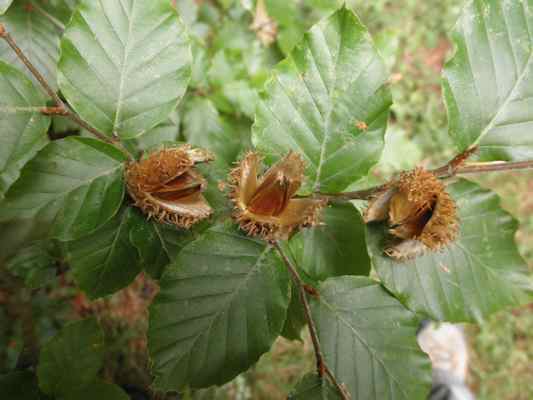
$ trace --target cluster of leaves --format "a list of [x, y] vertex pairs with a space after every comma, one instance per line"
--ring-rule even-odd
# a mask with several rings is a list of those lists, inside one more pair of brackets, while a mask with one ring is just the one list
[[[82, 119], [111, 138], [118, 138], [133, 155], [164, 145], [186, 142], [214, 151], [218, 160], [203, 171], [209, 182], [206, 197], [216, 211], [213, 217], [187, 232], [146, 219], [125, 195], [123, 174], [127, 159], [119, 149], [60, 119], [40, 113], [48, 100], [5, 43], [0, 43], [0, 217], [3, 237], [26, 225], [25, 242], [6, 251], [8, 269], [34, 289], [55, 278], [57, 259], [69, 265], [78, 286], [93, 300], [126, 288], [143, 269], [159, 282], [160, 291], [150, 309], [148, 339], [155, 389], [166, 391], [222, 385], [253, 365], [279, 335], [297, 338], [304, 324], [301, 307], [283, 264], [269, 244], [243, 235], [229, 217], [230, 204], [217, 185], [243, 151], [254, 146], [271, 164], [292, 149], [306, 160], [306, 180], [300, 193], [337, 192], [365, 180], [382, 155], [391, 104], [388, 69], [363, 24], [353, 12], [336, 1], [314, 0], [302, 8], [292, 1], [266, 0], [266, 10], [278, 23], [277, 45], [266, 49], [249, 28], [255, 8], [251, 1], [176, 1], [181, 20], [168, 0], [69, 1], [65, 0], [0, 0], [0, 20], [30, 59]], [[513, 242], [517, 222], [500, 208], [497, 196], [469, 181], [459, 180], [448, 188], [458, 206], [461, 228], [458, 240], [444, 250], [400, 263], [382, 255], [387, 233], [382, 225], [365, 226], [357, 208], [351, 203], [330, 205], [324, 212], [324, 225], [300, 232], [283, 246], [320, 295], [312, 301], [312, 310], [326, 362], [354, 399], [425, 398], [431, 381], [428, 358], [416, 345], [416, 330], [422, 317], [457, 322], [480, 321], [495, 311], [529, 301], [530, 286], [525, 266]], [[445, 67], [443, 83], [451, 136], [459, 152], [477, 144], [481, 161], [533, 159], [533, 143], [525, 130], [533, 122], [533, 108], [528, 106], [533, 88], [533, 5], [526, 1], [476, 0], [465, 5], [454, 35], [456, 54]], [[102, 361], [103, 338], [95, 320], [85, 320], [66, 327], [42, 349], [37, 375], [40, 392], [59, 399], [83, 398], [79, 391], [111, 400], [126, 398], [118, 387], [97, 380]], [[0, 387], [7, 392], [27, 387], [27, 399], [40, 398], [34, 375], [28, 372], [14, 372], [1, 378]], [[335, 398], [336, 392], [325, 382], [310, 374], [296, 389], [296, 398]], [[308, 31], [308, 6], [314, 16], [328, 15]], [[372, 267], [378, 280], [368, 278]]]

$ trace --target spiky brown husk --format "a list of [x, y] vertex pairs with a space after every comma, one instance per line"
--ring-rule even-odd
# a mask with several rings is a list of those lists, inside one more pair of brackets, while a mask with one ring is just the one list
[[[420, 241], [431, 250], [438, 250], [455, 239], [458, 231], [458, 223], [455, 203], [446, 190], [442, 182], [430, 172], [421, 168], [417, 168], [412, 171], [402, 174], [397, 185], [398, 193], [392, 198], [389, 216], [390, 223], [394, 226], [398, 224], [407, 227], [400, 231], [392, 228], [391, 232], [402, 239], [415, 239]], [[406, 237], [398, 233], [408, 235]]]
[[129, 164], [125, 171], [125, 178], [128, 191], [138, 207], [151, 218], [155, 218], [160, 222], [171, 224], [181, 228], [187, 229], [199, 221], [208, 217], [212, 212], [211, 208], [201, 193], [206, 187], [206, 181], [193, 167], [195, 163], [209, 161], [213, 158], [209, 152], [199, 149], [192, 149], [190, 145], [184, 145], [177, 148], [167, 148], [151, 154], [143, 160]]
[[418, 239], [426, 245], [429, 249], [436, 250], [442, 248], [456, 239], [459, 229], [456, 212], [457, 214], [455, 203], [447, 192], [442, 192], [438, 198], [431, 218], [426, 225]]
[[[404, 173], [400, 176], [398, 184], [398, 194], [391, 199], [390, 221], [393, 225], [402, 223], [406, 225], [410, 224], [413, 234], [412, 238], [419, 240], [431, 250], [437, 250], [445, 246], [456, 238], [458, 230], [457, 214], [455, 203], [446, 190], [445, 186], [436, 176], [422, 168], [417, 168], [412, 171]], [[395, 197], [401, 199], [398, 203], [403, 203], [403, 207], [394, 207]]]
[[[266, 240], [288, 239], [292, 233], [303, 227], [309, 227], [318, 224], [321, 210], [326, 204], [325, 200], [306, 198], [299, 199], [292, 198], [302, 183], [305, 166], [300, 156], [292, 152], [272, 167], [259, 180], [257, 176], [260, 165], [261, 159], [256, 153], [248, 152], [239, 165], [230, 172], [229, 183], [231, 187], [230, 196], [234, 204], [234, 218], [239, 224], [240, 228], [250, 235], [259, 236]], [[253, 212], [259, 209], [264, 213]]]
[[150, 191], [154, 190], [178, 176], [179, 176], [192, 167], [194, 163], [183, 148], [177, 148], [163, 149], [157, 152], [151, 154], [145, 159], [138, 162], [131, 163], [128, 167], [127, 174], [129, 181], [134, 182], [138, 189], [144, 191]]
[[403, 260], [419, 256], [425, 251], [433, 251], [441, 249], [456, 239], [458, 232], [458, 224], [456, 206], [443, 184], [434, 174], [421, 168], [417, 168], [411, 171], [402, 173], [399, 178], [388, 185], [371, 199], [364, 216], [365, 222], [382, 221], [386, 220], [390, 228], [389, 233], [395, 238], [394, 244], [385, 249], [385, 254], [396, 259]]

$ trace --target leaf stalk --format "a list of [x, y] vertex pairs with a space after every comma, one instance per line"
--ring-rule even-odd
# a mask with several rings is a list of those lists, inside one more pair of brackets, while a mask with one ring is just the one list
[[[347, 391], [344, 385], [338, 382], [334, 375], [327, 365], [322, 352], [315, 323], [312, 317], [309, 302], [307, 296], [307, 292], [309, 289], [300, 276], [297, 269], [289, 259], [277, 241], [274, 241], [272, 244], [279, 254], [291, 276], [292, 279], [297, 288], [299, 294], [299, 298], [304, 310], [304, 313], [309, 330], [315, 355], [317, 372], [318, 375], [321, 379], [325, 374], [337, 389], [343, 400], [351, 400], [351, 396]], [[313, 293], [318, 293], [314, 288]]]
[[52, 88], [43, 76], [28, 58], [17, 44], [13, 37], [9, 33], [3, 24], [0, 23], [0, 36], [9, 46], [15, 53], [21, 62], [27, 67], [30, 72], [40, 84], [44, 90], [57, 106], [49, 108], [45, 108], [42, 110], [54, 110], [49, 114], [65, 116], [71, 119], [81, 127], [85, 129], [95, 136], [96, 138], [114, 146], [122, 152], [130, 161], [134, 159], [132, 155], [122, 144], [118, 138], [111, 138], [88, 124], [79, 117], [79, 115], [69, 108]]

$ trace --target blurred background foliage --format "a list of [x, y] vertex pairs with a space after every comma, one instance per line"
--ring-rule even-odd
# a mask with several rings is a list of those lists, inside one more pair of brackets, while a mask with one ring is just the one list
[[[343, 0], [260, 0], [258, 4], [253, 0], [176, 0], [176, 5], [191, 34], [194, 59], [192, 81], [185, 99], [169, 120], [137, 139], [141, 148], [146, 149], [162, 141], [186, 140], [223, 154], [222, 162], [228, 164], [235, 158], [242, 144], [248, 148], [255, 106], [272, 67], [286, 55], [311, 25], [337, 8]], [[133, 399], [143, 399], [150, 381], [145, 339], [146, 309], [157, 289], [154, 283], [142, 276], [132, 285], [108, 299], [90, 302], [76, 290], [64, 261], [55, 266], [43, 265], [37, 278], [9, 273], [10, 258], [23, 242], [38, 236], [38, 220], [0, 226], [0, 283], [0, 373], [32, 361], [32, 348], [37, 348], [60, 329], [66, 321], [92, 314], [97, 315], [105, 328], [108, 351], [104, 374], [126, 388]], [[462, 0], [346, 0], [347, 5], [355, 10], [372, 35], [391, 72], [390, 82], [394, 101], [384, 154], [371, 179], [379, 180], [401, 169], [406, 169], [418, 164], [439, 164], [453, 155], [453, 148], [447, 134], [446, 112], [441, 98], [440, 73], [443, 64], [452, 52], [448, 36], [461, 9]], [[533, 399], [533, 310], [532, 306], [496, 315], [481, 326], [466, 326], [471, 348], [470, 384], [480, 399]], [[312, 350], [305, 333], [303, 343], [279, 338], [271, 352], [263, 356], [256, 366], [222, 388], [184, 394], [186, 399], [283, 399], [299, 379], [313, 368]], [[533, 271], [533, 174], [524, 172], [475, 178], [482, 184], [493, 189], [503, 197], [505, 207], [522, 222], [517, 237], [521, 251]], [[51, 137], [62, 137], [76, 128], [56, 120], [50, 133]], [[65, 14], [75, 4], [74, 0], [53, 0], [50, 4]], [[50, 279], [50, 283], [39, 289], [31, 289], [30, 279]], [[23, 339], [30, 343], [29, 350], [22, 352]], [[36, 257], [31, 262], [42, 262], [42, 257]], [[40, 253], [38, 247], [27, 254]]]

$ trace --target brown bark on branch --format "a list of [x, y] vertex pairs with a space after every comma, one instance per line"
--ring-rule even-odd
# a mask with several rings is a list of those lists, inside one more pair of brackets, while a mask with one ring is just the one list
[[[501, 161], [491, 162], [472, 163], [466, 164], [466, 161], [478, 148], [471, 148], [458, 155], [441, 167], [431, 170], [432, 173], [440, 179], [448, 179], [457, 175], [507, 171], [518, 170], [533, 169], [533, 160], [514, 162], [505, 162]], [[355, 200], [367, 200], [385, 188], [388, 184], [384, 184], [371, 188], [363, 190], [328, 194], [316, 194], [315, 197], [324, 198], [331, 202]]]
[[41, 110], [44, 114], [46, 110], [51, 111], [50, 114], [66, 116], [88, 131], [97, 138], [109, 144], [113, 145], [123, 153], [129, 160], [133, 160], [131, 153], [124, 148], [119, 139], [115, 138], [111, 138], [88, 124], [79, 117], [79, 115], [69, 108], [51, 87], [42, 75], [27, 57], [11, 35], [7, 31], [4, 25], [0, 23], [0, 36], [11, 48], [20, 60], [28, 69], [35, 78], [40, 84], [44, 90], [55, 103], [56, 107], [46, 107]]

